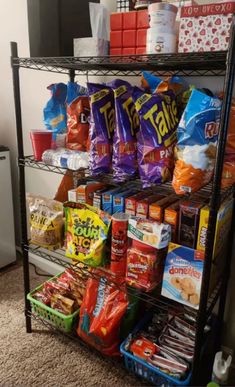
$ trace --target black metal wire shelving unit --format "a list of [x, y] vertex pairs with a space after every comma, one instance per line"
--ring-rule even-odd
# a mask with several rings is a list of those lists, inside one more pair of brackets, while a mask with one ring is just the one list
[[[76, 58], [72, 57], [60, 58], [19, 58], [16, 42], [11, 42], [11, 59], [13, 79], [18, 149], [19, 181], [21, 210], [22, 241], [24, 280], [26, 331], [31, 332], [31, 319], [34, 318], [53, 330], [55, 329], [48, 322], [30, 312], [30, 304], [26, 297], [30, 290], [29, 271], [29, 253], [33, 253], [39, 257], [66, 267], [74, 267], [69, 259], [64, 258], [64, 249], [53, 252], [28, 244], [25, 192], [25, 167], [42, 170], [64, 175], [69, 170], [40, 162], [35, 162], [33, 156], [25, 156], [24, 151], [20, 91], [20, 82], [19, 69], [23, 68], [67, 74], [72, 82], [78, 76], [133, 76], [140, 75], [141, 71], [146, 70], [162, 76], [168, 76], [174, 74], [185, 76], [224, 76], [224, 95], [217, 152], [213, 182], [202, 189], [211, 193], [210, 202], [210, 212], [207, 237], [201, 295], [199, 309], [196, 314], [197, 318], [196, 327], [197, 327], [195, 353], [193, 365], [192, 385], [200, 385], [201, 350], [203, 346], [205, 338], [204, 334], [206, 325], [217, 302], [218, 305], [217, 322], [217, 339], [214, 347], [214, 351], [219, 347], [226, 299], [227, 285], [230, 273], [230, 264], [232, 256], [233, 236], [235, 225], [235, 211], [233, 211], [233, 217], [229, 236], [223, 242], [223, 248], [220, 253], [225, 261], [225, 268], [212, 293], [209, 293], [210, 279], [216, 222], [217, 213], [221, 202], [228, 196], [234, 193], [234, 186], [221, 190], [221, 180], [227, 133], [235, 72], [235, 23], [233, 23], [229, 52], [210, 52], [200, 53], [120, 56], [104, 57], [92, 57]], [[165, 310], [173, 307], [180, 315], [183, 307], [177, 303], [171, 302], [163, 297], [140, 293], [139, 297], [148, 303], [152, 307], [156, 307]], [[76, 171], [70, 170], [70, 174], [78, 179], [89, 175], [88, 170]], [[95, 275], [86, 266], [78, 268], [88, 277]], [[116, 286], [120, 286], [113, 278], [112, 283]], [[131, 291], [130, 287], [127, 291]]]

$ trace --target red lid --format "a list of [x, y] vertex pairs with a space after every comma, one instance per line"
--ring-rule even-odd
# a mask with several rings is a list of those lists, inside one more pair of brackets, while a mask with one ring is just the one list
[[156, 248], [152, 246], [150, 246], [146, 244], [136, 240], [132, 240], [132, 246], [137, 249], [143, 252], [147, 253], [151, 253], [156, 251]]

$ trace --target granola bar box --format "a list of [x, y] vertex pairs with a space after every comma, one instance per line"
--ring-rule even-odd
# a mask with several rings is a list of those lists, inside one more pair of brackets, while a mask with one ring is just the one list
[[199, 306], [201, 289], [204, 260], [204, 253], [187, 247], [172, 243], [170, 243], [168, 249], [167, 258], [166, 256], [164, 271], [161, 295], [191, 307], [198, 310]]

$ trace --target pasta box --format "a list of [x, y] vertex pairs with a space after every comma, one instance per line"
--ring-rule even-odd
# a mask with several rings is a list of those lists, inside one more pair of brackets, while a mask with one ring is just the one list
[[223, 2], [214, 4], [195, 5], [188, 7], [181, 7], [181, 13], [179, 35], [179, 43], [178, 52], [193, 52], [216, 51], [223, 51], [228, 49], [233, 15], [235, 12], [235, 2]]

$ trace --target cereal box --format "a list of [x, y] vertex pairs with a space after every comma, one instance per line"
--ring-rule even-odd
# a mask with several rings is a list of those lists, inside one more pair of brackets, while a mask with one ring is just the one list
[[[217, 256], [220, 251], [224, 247], [224, 243], [228, 234], [230, 228], [232, 217], [233, 203], [233, 199], [231, 199], [222, 204], [218, 212], [217, 216], [215, 236], [213, 257]], [[209, 216], [209, 206], [204, 206], [200, 211], [200, 219], [198, 233], [197, 246], [197, 250], [205, 252], [206, 239], [208, 226]]]
[[164, 196], [163, 194], [156, 193], [154, 194], [141, 200], [137, 201], [136, 206], [136, 215], [137, 217], [146, 218], [149, 216], [149, 208], [150, 204], [155, 202], [158, 200], [162, 199]]
[[165, 263], [164, 272], [161, 295], [196, 309], [200, 308], [199, 307], [204, 261], [204, 254], [205, 253], [176, 244], [170, 243], [168, 248], [168, 252]]
[[114, 213], [113, 212], [113, 198], [114, 194], [122, 191], [124, 189], [120, 187], [119, 187], [107, 191], [102, 194], [102, 209], [110, 214]]
[[167, 207], [171, 204], [177, 201], [177, 196], [174, 194], [173, 194], [165, 197], [154, 203], [149, 206], [149, 216], [150, 218], [160, 222], [162, 222], [164, 217], [164, 209]]
[[125, 199], [125, 212], [130, 215], [136, 215], [136, 209], [137, 201], [151, 195], [151, 192], [147, 192], [141, 192], [134, 195]]
[[171, 225], [171, 241], [176, 243], [178, 240], [178, 233], [179, 215], [180, 201], [177, 201], [165, 209], [164, 214], [164, 222]]
[[128, 189], [128, 190], [115, 194], [113, 198], [113, 214], [119, 212], [125, 212], [125, 198], [134, 194], [135, 192], [136, 194], [136, 189]]
[[183, 245], [192, 248], [196, 248], [197, 242], [198, 229], [199, 219], [200, 210], [202, 206], [202, 204], [196, 202], [190, 201], [183, 201], [180, 205], [179, 229], [178, 242]]
[[135, 240], [139, 241], [153, 247], [157, 249], [161, 249], [166, 247], [170, 241], [171, 233], [171, 229], [170, 225], [165, 224], [161, 223], [161, 224], [151, 220], [143, 219], [133, 216], [131, 216], [128, 223], [128, 237]]

